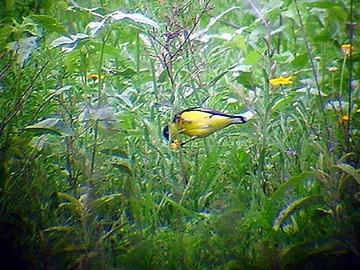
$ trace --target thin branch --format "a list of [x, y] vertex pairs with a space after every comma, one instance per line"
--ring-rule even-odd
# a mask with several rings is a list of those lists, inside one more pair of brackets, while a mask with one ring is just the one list
[[20, 96], [16, 102], [15, 102], [13, 110], [9, 111], [8, 113], [0, 123], [0, 135], [1, 135], [4, 129], [11, 120], [15, 117], [17, 113], [21, 110], [24, 103], [33, 91], [33, 86], [35, 82], [40, 75], [48, 64], [51, 62], [47, 61], [41, 68], [38, 72], [34, 77], [29, 85], [25, 90]]
[[196, 27], [200, 21], [200, 20], [204, 14], [208, 11], [208, 7], [210, 3], [211, 0], [208, 0], [205, 5], [199, 16], [196, 18], [193, 26], [189, 33], [186, 36], [184, 41], [182, 42], [173, 55], [170, 56], [171, 59], [174, 59], [177, 55], [182, 49], [185, 44], [189, 41], [191, 35], [195, 30]]
[[100, 8], [85, 8], [78, 5], [75, 1], [71, 0], [70, 1], [70, 3], [74, 6], [69, 8], [76, 8], [80, 10], [81, 11], [87, 12], [95, 16], [103, 19], [104, 18], [106, 17], [96, 12], [93, 11], [98, 9]]

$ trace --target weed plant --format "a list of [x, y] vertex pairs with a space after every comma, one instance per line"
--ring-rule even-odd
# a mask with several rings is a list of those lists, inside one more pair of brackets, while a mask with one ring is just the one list
[[[307, 0], [188, 1], [46, 1], [6, 1], [0, 13], [0, 238], [2, 262], [11, 269], [360, 269], [360, 183], [359, 160], [360, 156], [359, 17], [360, 5], [358, 1]], [[162, 130], [178, 111], [192, 107], [204, 107], [234, 114], [253, 109], [256, 117], [244, 125], [231, 126], [204, 139], [197, 139], [174, 151], [162, 136]]]

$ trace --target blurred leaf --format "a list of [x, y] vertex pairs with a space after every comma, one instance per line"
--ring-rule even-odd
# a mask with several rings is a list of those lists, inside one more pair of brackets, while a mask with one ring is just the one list
[[32, 125], [25, 127], [25, 130], [36, 132], [38, 134], [48, 134], [46, 133], [54, 134], [62, 136], [70, 136], [74, 134], [73, 130], [71, 129], [69, 125], [62, 120], [57, 118], [49, 118], [44, 120], [33, 125]]
[[115, 162], [117, 163], [112, 163], [111, 165], [118, 169], [123, 173], [129, 175], [127, 176], [132, 176], [132, 171], [129, 165], [125, 163]]
[[294, 56], [291, 52], [287, 51], [288, 52], [284, 52], [280, 54], [275, 54], [273, 57], [274, 60], [280, 63], [289, 63], [293, 61], [294, 60]]
[[352, 176], [357, 182], [360, 186], [360, 174], [351, 166], [347, 164], [343, 163], [342, 164], [338, 164], [334, 165], [334, 169], [335, 168], [339, 169], [348, 174]]
[[173, 206], [174, 206], [174, 208], [178, 210], [184, 214], [188, 216], [199, 217], [203, 217], [202, 215], [196, 212], [190, 210], [181, 205], [180, 205], [171, 199], [168, 196], [164, 199]]
[[[197, 39], [203, 42], [207, 42], [209, 40], [208, 38], [204, 38], [211, 27], [225, 15], [230, 12], [236, 9], [240, 9], [242, 7], [236, 6], [234, 6], [224, 11], [217, 16], [211, 18], [208, 24], [205, 28], [206, 29], [201, 29], [197, 31], [190, 35], [190, 40], [194, 40]], [[228, 40], [227, 38], [224, 40]]]
[[49, 32], [55, 32], [60, 33], [62, 34], [67, 32], [66, 28], [58, 21], [53, 17], [52, 17], [45, 15], [33, 15], [35, 14], [29, 16], [29, 18], [35, 22], [40, 25], [46, 30]]
[[312, 1], [306, 4], [310, 7], [315, 8], [327, 9], [331, 9], [338, 5], [335, 1], [335, 3], [331, 1], [325, 0], [323, 1]]
[[48, 144], [47, 139], [46, 137], [42, 135], [42, 136], [37, 137], [33, 137], [31, 141], [29, 143], [30, 146], [38, 150], [39, 151], [40, 151]]
[[24, 66], [25, 63], [29, 58], [34, 50], [37, 46], [37, 37], [29, 37], [27, 38], [23, 38], [18, 41], [13, 42], [9, 44], [9, 48], [16, 53], [16, 61], [20, 66]]
[[112, 13], [111, 12], [110, 17], [116, 21], [119, 21], [127, 18], [135, 22], [141, 23], [142, 24], [146, 24], [151, 26], [155, 28], [159, 28], [159, 25], [154, 21], [141, 14], [136, 13], [128, 14], [121, 11], [116, 11]]
[[90, 22], [86, 27], [89, 31], [89, 35], [92, 37], [96, 37], [103, 31], [101, 31], [106, 24], [105, 25], [106, 20], [101, 20], [103, 21], [98, 21]]
[[[291, 93], [306, 94], [315, 95], [313, 96], [318, 96], [319, 94], [318, 90], [316, 88], [312, 87], [310, 89], [307, 87], [302, 87], [302, 88], [295, 90], [297, 91], [292, 91]], [[326, 94], [321, 91], [320, 92], [321, 96], [327, 96], [327, 94]]]
[[163, 83], [167, 81], [168, 77], [168, 75], [166, 69], [162, 70], [162, 71], [158, 77], [158, 81], [159, 83]]
[[60, 192], [58, 194], [59, 201], [61, 199], [68, 201], [69, 202], [59, 204], [58, 210], [65, 207], [72, 211], [72, 212], [76, 214], [81, 218], [85, 217], [84, 216], [84, 209], [79, 200], [77, 199], [73, 196], [72, 195]]
[[303, 54], [298, 54], [291, 63], [291, 65], [295, 68], [300, 69], [305, 68], [308, 63], [308, 55], [305, 53], [301, 53]]
[[48, 232], [52, 233], [50, 232], [61, 233], [75, 233], [76, 231], [77, 230], [73, 227], [67, 226], [53, 226], [55, 227], [51, 227], [43, 230], [44, 232]]
[[246, 65], [253, 65], [257, 63], [262, 56], [259, 52], [255, 51], [250, 52], [247, 56], [246, 54], [246, 56], [243, 63]]
[[121, 149], [113, 148], [112, 149], [108, 148], [109, 149], [105, 149], [101, 151], [103, 153], [107, 155], [111, 155], [112, 156], [121, 158], [126, 159], [128, 158], [128, 154], [126, 153], [127, 152]]
[[89, 38], [89, 36], [85, 34], [79, 33], [75, 35], [70, 35], [70, 37], [63, 36], [56, 39], [51, 42], [50, 47], [53, 48], [61, 47], [62, 51], [66, 52], [67, 53], [73, 51], [81, 40], [85, 40]]
[[296, 211], [301, 210], [309, 205], [321, 203], [323, 202], [322, 196], [309, 196], [297, 200], [293, 202], [278, 214], [274, 221], [273, 229], [275, 230], [279, 230], [281, 225], [285, 220], [289, 218], [289, 216], [295, 213]]
[[312, 179], [317, 179], [318, 175], [314, 172], [305, 172], [301, 174], [300, 175], [294, 176], [288, 179], [285, 183], [281, 184], [271, 197], [269, 202], [271, 207], [274, 207], [274, 204], [278, 202], [279, 200], [283, 198], [285, 191], [291, 187], [294, 187], [307, 180]]
[[244, 86], [244, 87], [249, 88], [253, 87], [254, 82], [252, 74], [252, 72], [242, 72], [236, 77], [236, 81]]
[[12, 34], [14, 30], [14, 28], [9, 25], [3, 25], [0, 29], [0, 42], [1, 46], [5, 45], [7, 41]]
[[79, 115], [79, 119], [80, 121], [97, 120], [103, 121], [104, 120], [114, 120], [115, 114], [115, 110], [113, 107], [107, 106], [103, 106], [105, 107], [97, 108], [90, 108], [84, 109], [82, 113]]
[[287, 24], [285, 24], [277, 28], [270, 33], [270, 35], [275, 35], [275, 34], [283, 32], [285, 29], [289, 27], [289, 25]]
[[117, 94], [115, 95], [117, 99], [118, 99], [125, 103], [127, 107], [131, 108], [135, 107], [134, 106], [130, 98], [128, 93], [127, 92], [123, 92], [123, 93], [119, 95], [120, 94]]
[[94, 53], [97, 53], [102, 51], [103, 49], [104, 54], [105, 54], [122, 62], [126, 60], [125, 59], [121, 52], [119, 49], [113, 46], [99, 42], [92, 41], [88, 43], [94, 47]]
[[278, 100], [276, 101], [272, 107], [272, 110], [275, 111], [281, 111], [290, 106], [292, 103], [294, 99], [294, 97], [289, 95], [289, 96], [282, 97]]
[[286, 269], [291, 265], [304, 265], [304, 260], [308, 260], [310, 256], [314, 256], [318, 258], [326, 258], [325, 255], [330, 256], [335, 256], [341, 254], [353, 253], [358, 257], [358, 253], [355, 247], [347, 241], [343, 242], [342, 240], [334, 239], [325, 239], [321, 241], [318, 241], [299, 243], [290, 246], [283, 249], [281, 253], [281, 263], [283, 268]]
[[56, 39], [51, 42], [51, 47], [55, 48], [61, 46], [71, 44], [75, 42], [75, 40], [69, 37], [63, 36], [61, 37], [60, 37]]
[[95, 200], [94, 200], [92, 204], [94, 208], [98, 208], [103, 206], [103, 205], [113, 201], [114, 199], [121, 198], [123, 195], [119, 193], [118, 194], [114, 194], [103, 196], [102, 197]]
[[137, 70], [136, 72], [133, 68], [130, 67], [127, 67], [127, 68], [118, 72], [118, 74], [122, 76], [127, 79], [129, 79], [135, 75], [137, 74]]

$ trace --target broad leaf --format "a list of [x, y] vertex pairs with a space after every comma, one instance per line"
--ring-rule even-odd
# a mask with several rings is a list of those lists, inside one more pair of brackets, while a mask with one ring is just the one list
[[133, 174], [131, 169], [129, 165], [123, 162], [115, 162], [117, 163], [112, 163], [113, 166], [118, 169], [123, 173], [129, 175], [127, 176], [132, 176], [132, 174]]
[[141, 14], [136, 13], [128, 14], [121, 11], [116, 11], [112, 13], [111, 12], [110, 16], [113, 20], [118, 21], [125, 19], [127, 19], [126, 18], [138, 23], [145, 24], [149, 25], [155, 28], [159, 28], [159, 25], [154, 21]]
[[49, 118], [44, 120], [33, 125], [32, 125], [25, 127], [25, 130], [32, 131], [33, 131], [39, 134], [54, 134], [62, 136], [69, 136], [73, 135], [73, 131], [68, 124], [63, 121], [62, 119], [54, 118]]
[[274, 221], [273, 229], [278, 231], [280, 227], [283, 222], [293, 214], [297, 211], [302, 209], [310, 204], [320, 203], [324, 200], [322, 200], [322, 196], [310, 196], [299, 199], [293, 202], [289, 205], [283, 210], [279, 213]]
[[20, 66], [24, 66], [25, 63], [29, 58], [34, 50], [37, 46], [37, 37], [29, 37], [27, 38], [23, 38], [18, 41], [13, 42], [9, 44], [9, 48], [16, 53], [16, 61]]
[[66, 28], [58, 21], [53, 17], [52, 17], [45, 15], [30, 15], [29, 18], [35, 22], [40, 25], [46, 30], [49, 32], [55, 32], [60, 33], [62, 34], [67, 32]]

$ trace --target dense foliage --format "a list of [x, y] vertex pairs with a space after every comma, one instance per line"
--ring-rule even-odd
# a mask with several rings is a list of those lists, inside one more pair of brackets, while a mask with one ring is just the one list
[[[360, 76], [360, 26], [360, 1], [313, 0], [181, 1], [152, 0], [148, 1], [97, 0], [59, 1], [12, 0], [3, 2], [0, 13], [0, 237], [2, 264], [12, 269], [360, 269]], [[192, 141], [175, 151], [162, 137], [162, 129], [178, 111], [190, 107], [206, 107], [229, 113], [238, 113], [251, 108], [256, 115], [248, 124], [231, 126], [206, 138]]]

